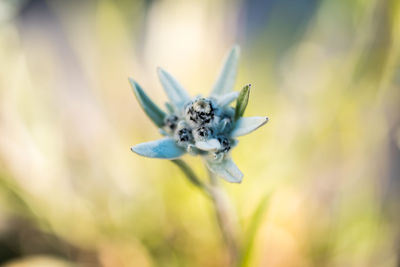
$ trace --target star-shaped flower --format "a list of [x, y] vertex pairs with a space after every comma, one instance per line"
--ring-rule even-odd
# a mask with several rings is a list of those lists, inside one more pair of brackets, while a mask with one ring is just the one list
[[[134, 93], [146, 114], [159, 128], [164, 138], [154, 141], [143, 143], [134, 146], [130, 149], [139, 155], [152, 158], [171, 159], [176, 159], [187, 153], [194, 155], [199, 155], [203, 157], [209, 170], [230, 182], [240, 183], [243, 177], [242, 173], [231, 159], [230, 150], [238, 144], [237, 137], [247, 134], [259, 128], [268, 121], [268, 117], [242, 117], [247, 105], [250, 89], [250, 85], [246, 85], [240, 93], [232, 91], [236, 77], [239, 53], [239, 46], [234, 46], [229, 53], [226, 58], [220, 74], [208, 98], [199, 96], [191, 98], [184, 88], [165, 70], [158, 68], [158, 75], [169, 99], [166, 104], [167, 112], [162, 111], [145, 93], [136, 81], [129, 79]], [[229, 105], [236, 99], [235, 109]]]

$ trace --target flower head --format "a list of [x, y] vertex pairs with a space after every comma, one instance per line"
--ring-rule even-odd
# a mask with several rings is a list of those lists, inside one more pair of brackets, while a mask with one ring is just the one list
[[[242, 117], [247, 105], [251, 85], [246, 85], [240, 93], [232, 91], [236, 75], [239, 52], [239, 46], [234, 46], [227, 56], [219, 77], [215, 84], [210, 96], [191, 98], [186, 91], [169, 73], [162, 69], [158, 68], [158, 75], [169, 99], [167, 104], [168, 112], [163, 111], [151, 101], [141, 88], [133, 79], [129, 79], [135, 95], [145, 112], [160, 129], [160, 131], [165, 137], [159, 140], [144, 143], [133, 146], [131, 150], [140, 155], [153, 158], [172, 159], [178, 158], [187, 152], [193, 155], [199, 155], [203, 157], [209, 170], [230, 182], [241, 182], [243, 175], [231, 159], [230, 151], [238, 142], [236, 138], [249, 133], [262, 126], [268, 121], [268, 117]], [[229, 105], [236, 100], [235, 109]]]

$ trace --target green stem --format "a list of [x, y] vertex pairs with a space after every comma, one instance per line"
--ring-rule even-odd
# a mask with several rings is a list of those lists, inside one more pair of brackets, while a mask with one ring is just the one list
[[198, 188], [209, 197], [210, 195], [209, 189], [208, 186], [203, 183], [197, 176], [193, 171], [183, 160], [178, 159], [174, 160], [170, 160], [179, 167], [186, 176], [190, 182]]
[[206, 184], [202, 182], [189, 166], [183, 161], [179, 159], [171, 161], [181, 169], [191, 183], [201, 190], [212, 202], [218, 224], [229, 253], [230, 262], [230, 266], [238, 266], [240, 257], [237, 235], [237, 221], [234, 213], [226, 194], [219, 185], [217, 179], [213, 173], [209, 171], [210, 184]]
[[237, 225], [238, 225], [234, 211], [226, 194], [219, 185], [218, 181], [214, 174], [209, 171], [210, 184], [210, 188], [211, 196], [216, 214], [217, 221], [229, 253], [230, 262], [230, 266], [238, 266], [240, 257], [240, 249], [238, 244], [237, 231]]

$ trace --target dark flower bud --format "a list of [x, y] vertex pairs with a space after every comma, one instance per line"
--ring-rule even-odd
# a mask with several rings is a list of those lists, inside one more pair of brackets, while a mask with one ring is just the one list
[[213, 130], [211, 128], [203, 126], [200, 127], [195, 129], [194, 128], [193, 133], [194, 139], [197, 141], [201, 141], [206, 140], [213, 134]]
[[166, 117], [165, 116], [164, 123], [168, 130], [173, 131], [176, 129], [178, 121], [178, 117], [175, 115], [170, 115]]
[[199, 125], [209, 124], [214, 117], [214, 109], [212, 103], [210, 99], [202, 98], [198, 98], [188, 105], [187, 106], [185, 110], [186, 119], [192, 126]]
[[190, 136], [191, 134], [190, 129], [186, 128], [185, 128], [178, 130], [179, 141], [183, 142], [187, 142], [190, 141], [191, 137]]
[[181, 145], [185, 146], [187, 145], [193, 141], [193, 137], [191, 129], [187, 126], [187, 124], [182, 121], [181, 121], [177, 124], [176, 129], [174, 134], [174, 138], [180, 146]]
[[220, 148], [219, 152], [227, 152], [231, 149], [231, 145], [229, 139], [227, 137], [223, 136], [218, 136], [217, 139], [219, 141], [221, 145], [221, 150]]

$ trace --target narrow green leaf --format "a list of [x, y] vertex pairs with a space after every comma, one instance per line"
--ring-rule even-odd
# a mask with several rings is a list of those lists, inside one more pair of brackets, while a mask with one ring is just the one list
[[146, 94], [137, 82], [136, 82], [131, 78], [129, 78], [129, 81], [132, 87], [134, 93], [137, 99], [144, 111], [153, 122], [159, 127], [163, 127], [164, 125], [164, 119], [166, 115]]
[[241, 91], [238, 98], [237, 99], [235, 113], [235, 120], [237, 120], [241, 117], [242, 117], [244, 113], [248, 103], [250, 91], [251, 84], [247, 84], [249, 85], [244, 86]]
[[248, 228], [245, 236], [243, 248], [239, 266], [244, 267], [249, 266], [252, 253], [254, 244], [254, 240], [255, 238], [263, 218], [267, 210], [270, 197], [270, 195], [267, 195], [260, 201], [252, 217]]

